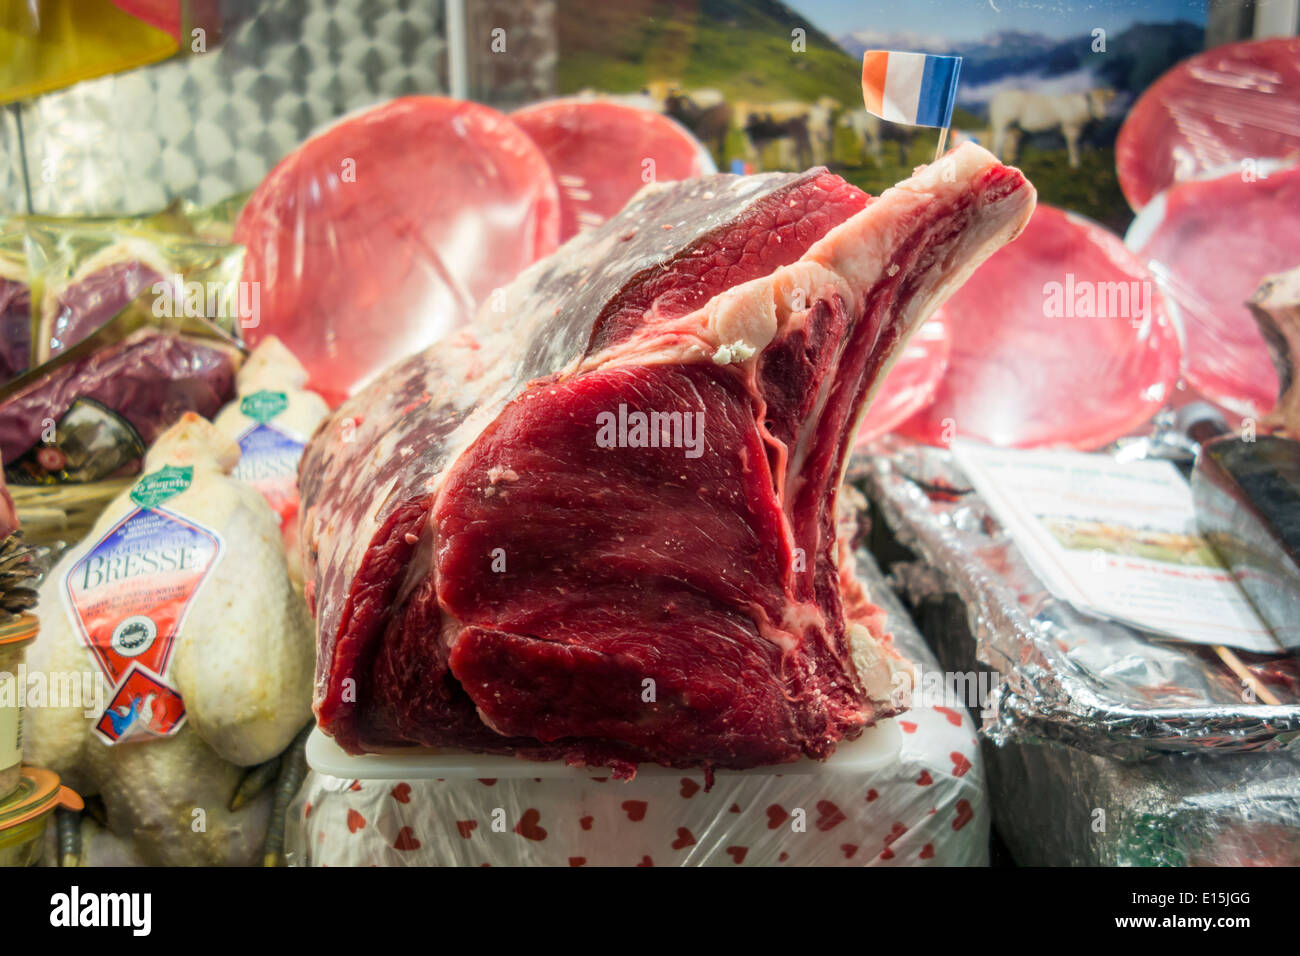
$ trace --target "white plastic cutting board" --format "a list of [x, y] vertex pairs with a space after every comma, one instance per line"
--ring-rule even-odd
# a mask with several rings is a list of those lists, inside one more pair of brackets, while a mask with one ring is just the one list
[[[421, 750], [407, 754], [373, 754], [354, 756], [345, 753], [332, 739], [316, 727], [309, 736], [306, 748], [307, 761], [314, 771], [345, 779], [406, 780], [444, 778], [562, 778], [581, 779], [608, 774], [604, 767], [570, 767], [559, 761], [538, 762], [507, 756], [486, 755], [451, 749], [436, 751]], [[901, 745], [901, 733], [894, 720], [890, 719], [866, 730], [857, 740], [839, 745], [832, 757], [824, 762], [803, 759], [794, 763], [742, 771], [718, 770], [714, 774], [719, 777], [743, 774], [821, 775], [866, 774], [887, 766], [895, 761]], [[643, 763], [638, 769], [638, 775], [680, 775], [685, 771]]]

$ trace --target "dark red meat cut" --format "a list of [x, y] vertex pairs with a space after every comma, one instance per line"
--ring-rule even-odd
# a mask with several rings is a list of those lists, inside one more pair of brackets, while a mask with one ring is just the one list
[[1139, 210], [1166, 187], [1251, 160], [1292, 157], [1300, 153], [1300, 38], [1281, 37], [1223, 45], [1189, 58], [1168, 71], [1144, 92], [1127, 116], [1116, 141], [1116, 167], [1121, 188], [1133, 209]]
[[42, 316], [41, 332], [50, 357], [56, 355], [80, 342], [126, 308], [139, 294], [165, 278], [154, 267], [143, 262], [127, 259], [117, 262], [109, 263], [68, 284], [47, 299], [47, 314]]
[[649, 182], [681, 180], [715, 171], [705, 147], [686, 129], [664, 115], [617, 103], [577, 97], [546, 101], [516, 111], [510, 116], [541, 149], [554, 172], [561, 197], [561, 241], [602, 223], [620, 211], [638, 190]]
[[953, 344], [948, 367], [933, 403], [899, 427], [902, 433], [935, 444], [947, 444], [955, 437], [976, 438], [1000, 446], [1069, 446], [1087, 450], [1100, 447], [1146, 421], [1169, 399], [1178, 379], [1180, 355], [1177, 333], [1153, 277], [1112, 233], [1085, 219], [1046, 205], [1038, 206], [1021, 240], [995, 254], [942, 309], [952, 326]]
[[486, 106], [436, 97], [407, 97], [350, 117], [311, 139], [277, 165], [250, 198], [236, 225], [235, 240], [247, 247], [243, 280], [260, 284], [260, 324], [245, 333], [252, 344], [271, 334], [278, 336], [310, 371], [309, 386], [335, 403], [378, 371], [471, 319], [476, 307], [533, 261], [552, 252], [558, 243], [559, 201], [551, 171], [540, 151], [512, 121]]
[[[454, 746], [610, 766], [623, 775], [645, 760], [676, 766], [745, 767], [828, 755], [836, 743], [896, 710], [906, 670], [852, 584], [835, 528], [836, 491], [863, 400], [884, 364], [921, 322], [988, 254], [1020, 232], [1034, 204], [1033, 187], [976, 145], [950, 153], [948, 171], [931, 167], [874, 200], [828, 172], [708, 177], [650, 188], [604, 226], [577, 236], [506, 289], [504, 310], [484, 309], [474, 327], [394, 367], [320, 426], [300, 463], [304, 553], [319, 642], [315, 708], [321, 727], [352, 753], [405, 745]], [[638, 431], [637, 414], [656, 424]]]
[[[1278, 396], [1278, 380], [1267, 347], [1247, 304], [1265, 276], [1300, 264], [1300, 167], [1294, 166], [1248, 182], [1238, 172], [1211, 180], [1180, 183], [1164, 195], [1162, 212], [1156, 203], [1136, 222], [1128, 240], [1160, 280], [1182, 320], [1186, 349], [1186, 378], [1201, 394], [1242, 415], [1257, 417], [1271, 409]], [[1156, 223], [1145, 237], [1136, 234], [1144, 219]]]

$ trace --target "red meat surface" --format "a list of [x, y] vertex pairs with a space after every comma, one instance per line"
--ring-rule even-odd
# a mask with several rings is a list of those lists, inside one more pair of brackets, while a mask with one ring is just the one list
[[347, 118], [308, 141], [278, 164], [252, 195], [236, 223], [235, 240], [247, 247], [243, 280], [260, 284], [260, 322], [245, 333], [252, 344], [276, 334], [309, 370], [309, 386], [335, 403], [389, 364], [426, 346], [473, 316], [475, 308], [532, 262], [554, 250], [558, 242], [559, 200], [550, 170], [539, 149], [512, 121], [486, 106], [436, 97], [406, 97]]
[[[706, 177], [649, 189], [605, 225], [581, 234], [506, 289], [504, 310], [484, 309], [473, 328], [392, 368], [320, 426], [300, 464], [304, 555], [318, 639], [316, 710], [320, 726], [351, 753], [406, 745], [453, 746], [611, 767], [624, 776], [645, 760], [674, 766], [745, 767], [828, 755], [837, 743], [901, 708], [898, 679], [908, 671], [880, 630], [879, 615], [855, 593], [836, 532], [836, 493], [861, 406], [880, 372], [917, 326], [989, 253], [1015, 236], [1028, 218], [1035, 194], [1022, 175], [971, 144], [952, 152], [949, 172], [931, 167], [874, 200], [828, 172]], [[601, 440], [602, 416], [699, 416], [695, 442]]]
[[[1164, 404], [1178, 380], [1180, 351], [1176, 332], [1152, 276], [1115, 236], [1095, 224], [1055, 208], [1039, 204], [1021, 240], [996, 253], [943, 307], [954, 334], [949, 366], [933, 402], [898, 429], [905, 434], [935, 444], [946, 444], [954, 437], [976, 438], [996, 445], [1024, 447], [1056, 445], [1088, 449], [1099, 447], [1146, 421]], [[1107, 299], [1106, 309], [1094, 308], [1092, 315], [1078, 315], [1079, 296], [1073, 296], [1075, 315], [1049, 315], [1047, 284], [1060, 283], [1063, 295], [1068, 280], [1076, 290], [1090, 287]], [[1138, 283], [1139, 296], [1151, 295], [1148, 315], [1143, 319], [1131, 298], [1127, 310], [1111, 309], [1105, 283]]]

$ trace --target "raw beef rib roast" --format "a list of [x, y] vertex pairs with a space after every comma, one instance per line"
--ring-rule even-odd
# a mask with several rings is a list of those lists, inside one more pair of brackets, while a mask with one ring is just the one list
[[826, 170], [741, 177], [718, 175], [647, 187], [619, 214], [527, 270], [480, 314], [477, 326], [392, 368], [320, 426], [299, 467], [308, 591], [319, 629], [316, 710], [321, 727], [352, 753], [406, 745], [451, 746], [565, 760], [630, 774], [638, 762], [740, 768], [829, 755], [838, 741], [899, 710], [910, 678], [856, 584], [835, 533], [835, 499], [845, 457], [867, 398], [910, 332], [992, 252], [1019, 233], [1032, 211], [1035, 193], [1022, 174], [968, 144], [874, 200]]

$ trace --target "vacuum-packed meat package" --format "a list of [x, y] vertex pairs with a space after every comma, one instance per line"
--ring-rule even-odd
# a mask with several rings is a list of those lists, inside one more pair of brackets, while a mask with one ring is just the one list
[[934, 444], [947, 444], [959, 436], [1007, 446], [1066, 445], [1083, 449], [1099, 447], [1146, 421], [1168, 401], [1178, 379], [1180, 355], [1178, 336], [1155, 280], [1117, 237], [1094, 223], [1059, 209], [1039, 204], [1021, 240], [996, 253], [941, 310], [951, 324], [953, 340], [949, 364], [933, 401], [899, 428], [900, 433]]
[[244, 205], [235, 229], [235, 241], [246, 246], [244, 281], [260, 289], [260, 323], [246, 332], [251, 345], [268, 335], [277, 335], [310, 372], [309, 386], [335, 404], [395, 360], [425, 347], [473, 316], [475, 308], [532, 262], [556, 249], [559, 232], [559, 199], [552, 173], [541, 151], [510, 119], [486, 106], [436, 97], [412, 96], [349, 116], [308, 140], [276, 166]]

